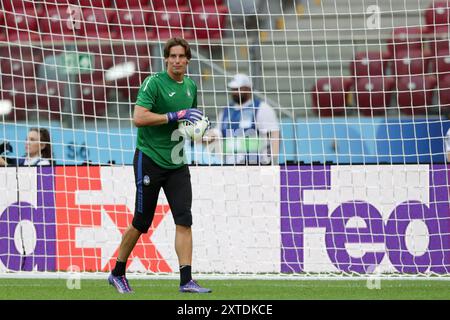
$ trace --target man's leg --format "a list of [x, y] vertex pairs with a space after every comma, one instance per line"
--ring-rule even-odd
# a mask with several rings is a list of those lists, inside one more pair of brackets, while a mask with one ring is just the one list
[[125, 276], [127, 260], [140, 236], [141, 232], [136, 229], [131, 225], [130, 225], [123, 235], [121, 243], [119, 249], [118, 257], [114, 268], [109, 276], [108, 281], [112, 286], [114, 286], [119, 293], [131, 293], [133, 292]]
[[178, 257], [179, 264], [180, 268], [180, 285], [184, 285], [192, 280], [191, 268], [192, 262], [192, 230], [190, 226], [176, 225], [175, 244], [175, 250]]
[[191, 206], [192, 202], [192, 190], [190, 178], [189, 168], [186, 166], [171, 172], [163, 186], [163, 188], [173, 215], [176, 226], [175, 245], [175, 250], [178, 257], [180, 268], [180, 292], [204, 293], [208, 293], [212, 290], [200, 286], [192, 279], [191, 270], [193, 246], [191, 225], [192, 221]]
[[176, 225], [175, 243], [175, 247], [176, 253], [178, 257], [179, 263], [180, 266], [185, 265], [192, 265], [192, 231], [191, 227], [180, 225]]
[[142, 233], [131, 225], [130, 225], [127, 230], [123, 234], [121, 243], [119, 249], [117, 261], [126, 262], [137, 242]]

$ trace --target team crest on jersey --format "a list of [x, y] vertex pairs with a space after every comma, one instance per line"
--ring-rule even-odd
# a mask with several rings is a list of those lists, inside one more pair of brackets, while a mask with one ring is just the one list
[[188, 89], [186, 92], [188, 97], [189, 96], [190, 98], [191, 94], [190, 91]]
[[150, 177], [147, 175], [146, 174], [143, 178], [143, 184], [146, 186], [150, 185]]

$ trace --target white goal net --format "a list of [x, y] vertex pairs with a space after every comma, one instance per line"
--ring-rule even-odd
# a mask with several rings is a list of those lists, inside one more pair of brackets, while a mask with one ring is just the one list
[[[139, 89], [146, 77], [165, 70], [163, 47], [170, 37], [184, 37], [193, 50], [187, 73], [198, 85], [198, 106], [209, 118], [211, 126], [201, 141], [181, 140], [191, 173], [193, 197], [194, 272], [206, 275], [273, 276], [436, 276], [447, 280], [450, 273], [450, 220], [449, 173], [447, 165], [447, 131], [450, 127], [450, 4], [446, 1], [420, 0], [109, 0], [28, 1], [2, 0], [0, 15], [0, 157], [0, 276], [60, 276], [72, 272], [102, 276], [114, 266], [122, 234], [133, 219], [135, 201], [133, 162], [137, 130], [133, 123], [133, 111]], [[161, 191], [152, 226], [139, 240], [128, 261], [127, 270], [130, 274], [168, 276], [179, 271], [174, 245], [175, 227], [167, 200]], [[47, 129], [52, 165], [25, 160], [36, 140], [47, 141], [35, 128]]]

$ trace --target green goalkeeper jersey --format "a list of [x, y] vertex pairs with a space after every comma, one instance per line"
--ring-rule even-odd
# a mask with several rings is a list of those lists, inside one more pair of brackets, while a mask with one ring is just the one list
[[[154, 113], [161, 114], [197, 107], [197, 87], [194, 81], [186, 76], [181, 83], [174, 80], [164, 71], [150, 76], [145, 79], [140, 88], [137, 98], [136, 105], [146, 108]], [[168, 169], [173, 169], [181, 167], [185, 162], [185, 157], [183, 149], [184, 143], [180, 136], [175, 134], [171, 136], [178, 127], [178, 122], [154, 126], [139, 127], [137, 133], [137, 148], [153, 160], [157, 164], [161, 167]]]

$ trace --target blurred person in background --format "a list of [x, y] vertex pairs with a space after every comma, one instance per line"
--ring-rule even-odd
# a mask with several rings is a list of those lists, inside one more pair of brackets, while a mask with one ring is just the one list
[[[44, 128], [31, 128], [28, 133], [25, 145], [25, 154], [23, 157], [15, 158], [11, 158], [4, 156], [0, 158], [0, 166], [47, 166], [53, 164], [52, 155], [52, 149], [50, 135], [49, 131]], [[8, 142], [4, 142], [4, 146], [2, 151], [8, 151], [12, 152], [12, 147]]]
[[267, 103], [254, 96], [252, 90], [252, 83], [249, 77], [245, 74], [240, 73], [235, 75], [228, 85], [231, 90], [232, 103], [221, 111], [217, 119], [217, 125], [206, 132], [203, 141], [211, 143], [215, 141], [222, 142], [222, 147], [218, 147], [223, 151], [225, 164], [278, 164], [280, 130], [278, 118], [273, 108]]

